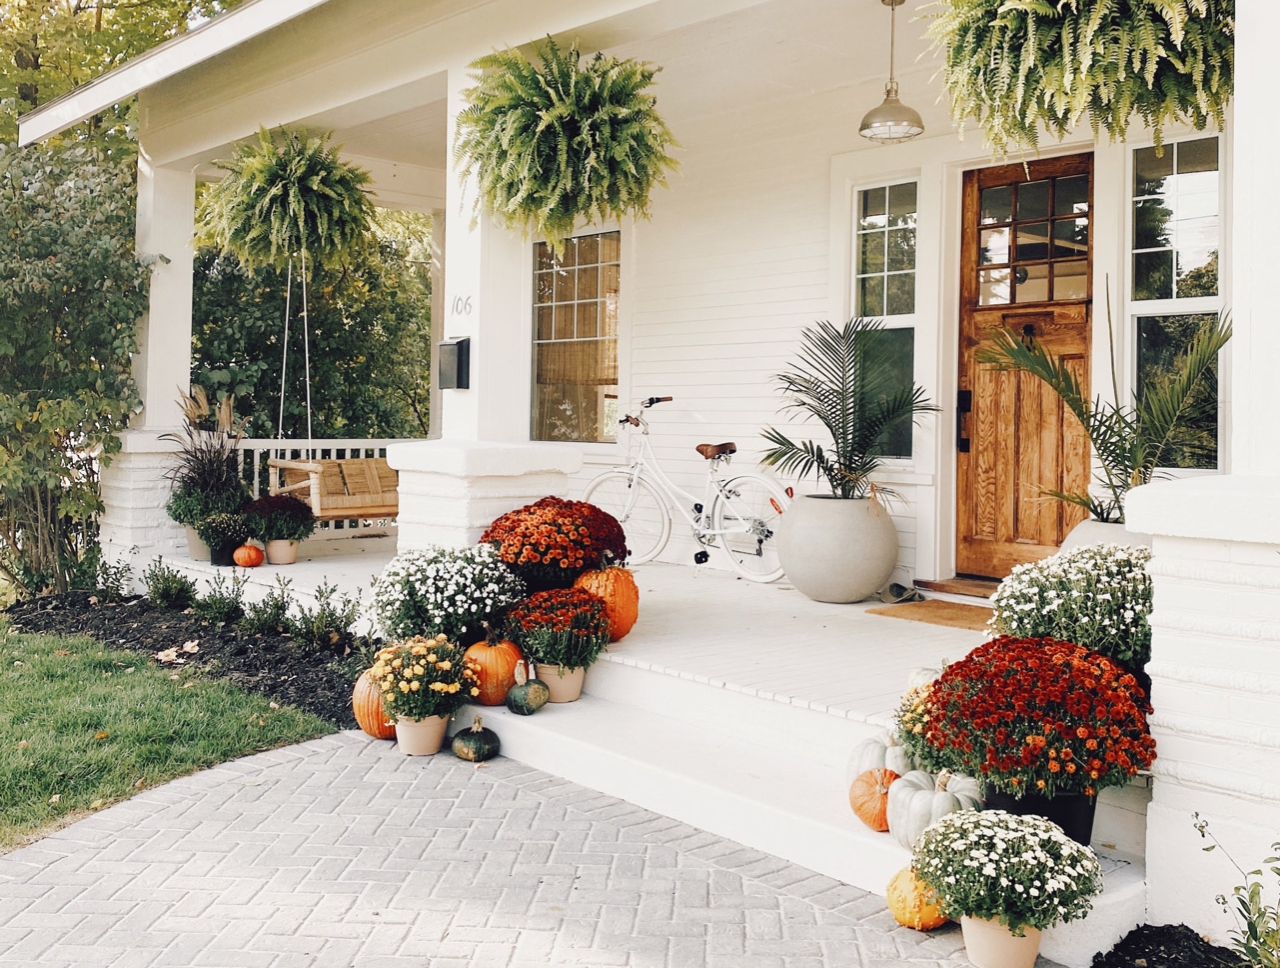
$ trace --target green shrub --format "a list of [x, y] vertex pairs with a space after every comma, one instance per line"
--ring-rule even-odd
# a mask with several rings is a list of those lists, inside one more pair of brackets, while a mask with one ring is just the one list
[[239, 630], [246, 635], [277, 635], [288, 634], [291, 629], [291, 619], [289, 614], [293, 603], [291, 592], [291, 582], [282, 576], [277, 576], [277, 585], [260, 601], [249, 603], [245, 608], [245, 613], [238, 623]]
[[210, 581], [209, 592], [197, 599], [193, 606], [196, 614], [208, 621], [219, 624], [229, 624], [239, 622], [245, 615], [243, 591], [248, 579], [242, 576], [232, 576], [229, 580], [223, 575], [219, 574]]
[[313, 610], [299, 603], [297, 609], [297, 617], [290, 621], [290, 632], [299, 643], [312, 648], [343, 654], [350, 649], [351, 629], [359, 613], [358, 592], [356, 596], [339, 595], [337, 587], [325, 582], [320, 585], [315, 592], [316, 605]]
[[197, 594], [195, 583], [184, 575], [164, 564], [162, 557], [157, 557], [146, 570], [143, 576], [147, 596], [155, 606], [182, 611], [193, 606], [196, 600]]

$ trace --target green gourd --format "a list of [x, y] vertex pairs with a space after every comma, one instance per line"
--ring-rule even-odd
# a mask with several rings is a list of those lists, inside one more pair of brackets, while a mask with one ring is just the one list
[[452, 738], [451, 750], [458, 758], [474, 762], [481, 762], [497, 756], [500, 750], [500, 742], [496, 733], [482, 725], [482, 716], [476, 715], [472, 727], [460, 731]]
[[505, 702], [508, 709], [519, 715], [531, 715], [538, 711], [549, 701], [550, 691], [546, 683], [536, 678], [531, 678], [528, 673], [528, 660], [518, 663], [515, 669], [516, 684], [508, 690]]

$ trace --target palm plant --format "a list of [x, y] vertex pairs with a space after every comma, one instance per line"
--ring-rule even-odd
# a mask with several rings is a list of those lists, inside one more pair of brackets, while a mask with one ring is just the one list
[[[1081, 423], [1091, 443], [1098, 464], [1094, 476], [1101, 494], [1062, 492], [1046, 488], [1042, 493], [1084, 508], [1099, 522], [1124, 522], [1124, 499], [1131, 488], [1151, 482], [1161, 466], [1169, 466], [1175, 452], [1194, 457], [1215, 445], [1193, 429], [1194, 418], [1208, 405], [1216, 408], [1216, 368], [1217, 357], [1232, 335], [1229, 317], [1207, 316], [1176, 361], [1168, 376], [1143, 387], [1128, 404], [1085, 397], [1080, 382], [1064, 362], [1035, 341], [1024, 342], [1021, 334], [1009, 329], [993, 333], [991, 344], [978, 351], [977, 360], [1001, 370], [1014, 370], [1033, 374], [1049, 386]], [[1120, 400], [1113, 352], [1112, 376], [1115, 401]]]
[[509, 228], [543, 235], [559, 257], [579, 218], [607, 220], [633, 214], [647, 217], [650, 192], [676, 164], [667, 151], [676, 142], [655, 109], [656, 99], [647, 91], [659, 69], [637, 60], [608, 57], [599, 52], [584, 62], [576, 46], [563, 52], [550, 37], [544, 45], [534, 47], [537, 65], [516, 48], [497, 51], [471, 63], [478, 84], [464, 92], [470, 106], [458, 116], [455, 155], [465, 174], [478, 176], [477, 207]]
[[762, 456], [762, 462], [802, 478], [812, 474], [819, 480], [825, 479], [836, 498], [863, 498], [873, 491], [870, 477], [885, 459], [881, 449], [886, 433], [897, 422], [939, 409], [927, 400], [923, 389], [913, 383], [904, 387], [896, 375], [889, 343], [876, 337], [883, 329], [882, 320], [855, 318], [839, 326], [824, 320], [802, 331], [798, 362], [792, 370], [775, 376], [776, 383], [790, 400], [782, 409], [819, 421], [833, 439], [830, 448], [811, 440], [795, 442], [776, 428], [767, 428], [762, 435], [772, 446]]

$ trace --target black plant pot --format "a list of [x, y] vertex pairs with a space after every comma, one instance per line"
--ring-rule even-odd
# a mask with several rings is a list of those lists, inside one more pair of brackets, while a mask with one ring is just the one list
[[211, 565], [219, 566], [234, 566], [234, 554], [239, 546], [238, 544], [232, 544], [221, 546], [210, 546]]
[[1062, 795], [1050, 798], [1040, 794], [1028, 794], [1019, 798], [987, 787], [985, 799], [986, 808], [1002, 810], [1012, 814], [1041, 816], [1059, 825], [1070, 838], [1087, 847], [1090, 843], [1097, 802], [1096, 796], [1088, 796], [1084, 794]]

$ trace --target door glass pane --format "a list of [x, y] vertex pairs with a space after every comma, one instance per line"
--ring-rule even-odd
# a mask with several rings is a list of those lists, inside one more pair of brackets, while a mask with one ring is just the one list
[[1134, 253], [1134, 299], [1140, 300], [1173, 298], [1173, 251], [1165, 251]]
[[[1152, 390], [1165, 387], [1173, 380], [1178, 360], [1202, 326], [1212, 324], [1218, 317], [1204, 314], [1180, 315], [1139, 317], [1137, 321], [1138, 335], [1138, 392], [1140, 396]], [[1216, 363], [1204, 383], [1191, 397], [1189, 417], [1160, 460], [1161, 467], [1217, 469], [1219, 395]]]
[[890, 227], [914, 227], [916, 223], [917, 201], [917, 186], [915, 182], [910, 182], [892, 186], [888, 190], [889, 208], [889, 215], [888, 222]]
[[899, 271], [915, 268], [915, 249], [916, 235], [914, 229], [898, 229], [888, 231], [886, 268], [890, 271]]
[[1166, 146], [1162, 156], [1157, 156], [1157, 149], [1153, 147], [1139, 149], [1134, 152], [1135, 168], [1135, 176], [1134, 197], [1140, 197], [1161, 194], [1167, 190], [1166, 181], [1173, 175], [1174, 165], [1174, 151], [1172, 146]]
[[1053, 259], [1084, 256], [1088, 254], [1089, 242], [1089, 221], [1085, 218], [1060, 220], [1054, 223]]
[[1006, 227], [991, 229], [984, 229], [980, 231], [979, 254], [979, 264], [983, 265], [992, 264], [1004, 264], [1010, 262], [1009, 255], [1010, 229]]
[[886, 315], [902, 315], [914, 313], [915, 309], [914, 299], [915, 293], [915, 272], [910, 272], [891, 274], [886, 277]]
[[878, 275], [859, 278], [859, 285], [858, 314], [862, 316], [884, 316], [884, 276]]
[[1077, 214], [1088, 214], [1089, 198], [1089, 175], [1080, 175], [1057, 179], [1054, 188], [1055, 199], [1054, 214], [1059, 216]]
[[1053, 269], [1053, 300], [1079, 300], [1087, 298], [1089, 290], [1087, 260], [1082, 260], [1055, 263]]
[[859, 236], [859, 251], [858, 270], [859, 274], [882, 272], [885, 266], [885, 232], [870, 232]]
[[981, 209], [980, 220], [981, 224], [986, 224], [1012, 221], [1013, 190], [1011, 185], [985, 189], [981, 193]]
[[861, 199], [859, 228], [863, 230], [885, 228], [887, 224], [887, 211], [886, 207], [887, 189], [876, 189], [860, 192]]
[[987, 269], [979, 271], [979, 284], [978, 301], [981, 306], [1009, 304], [1011, 294], [1011, 270], [1007, 268], [1001, 269]]
[[1015, 301], [1019, 303], [1040, 302], [1049, 301], [1049, 266], [1045, 264], [1039, 265], [1021, 266], [1015, 267]]
[[1049, 214], [1050, 182], [1046, 180], [1023, 184], [1018, 187], [1017, 198], [1017, 216], [1018, 220], [1037, 218], [1046, 218]]
[[1134, 202], [1134, 249], [1144, 249], [1168, 247], [1172, 244], [1170, 225], [1173, 214], [1165, 198], [1150, 198]]
[[1049, 254], [1049, 222], [1038, 222], [1017, 226], [1016, 261], [1048, 260]]

